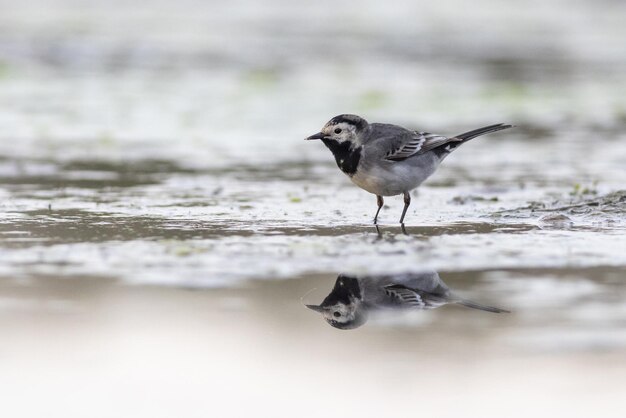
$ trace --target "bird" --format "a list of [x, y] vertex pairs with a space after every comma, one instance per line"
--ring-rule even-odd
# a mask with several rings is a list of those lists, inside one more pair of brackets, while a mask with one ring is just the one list
[[448, 304], [458, 304], [466, 307], [494, 313], [511, 313], [504, 309], [477, 303], [454, 295], [435, 270], [426, 270], [418, 272], [414, 272], [391, 275], [373, 275], [360, 277], [346, 274], [341, 274], [337, 277], [333, 289], [320, 305], [304, 305], [308, 308], [321, 314], [328, 324], [336, 328], [344, 330], [355, 329], [366, 323], [371, 313], [395, 309], [432, 309]]
[[374, 224], [377, 224], [379, 213], [384, 204], [384, 196], [393, 196], [402, 194], [404, 198], [404, 206], [399, 224], [404, 224], [404, 219], [411, 200], [410, 192], [419, 186], [435, 172], [441, 162], [453, 151], [461, 145], [479, 136], [514, 127], [512, 125], [500, 123], [476, 129], [451, 137], [407, 129], [398, 125], [382, 123], [370, 123], [362, 117], [352, 114], [342, 114], [332, 118], [318, 133], [309, 136], [304, 140], [321, 140], [333, 154], [337, 165], [341, 171], [347, 175], [354, 184], [367, 191], [376, 195], [378, 208], [374, 217]]

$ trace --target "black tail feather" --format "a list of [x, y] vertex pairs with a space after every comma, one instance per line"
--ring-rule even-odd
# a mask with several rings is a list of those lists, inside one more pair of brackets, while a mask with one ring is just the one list
[[455, 302], [466, 307], [485, 311], [495, 313], [510, 313], [510, 311], [503, 309], [495, 307], [480, 304], [469, 300], [463, 299], [462, 299]]
[[479, 136], [498, 131], [511, 128], [513, 127], [513, 125], [505, 124], [499, 123], [501, 124], [496, 124], [480, 128], [457, 135], [454, 137], [462, 139], [464, 143], [465, 142]]
[[444, 158], [461, 145], [470, 140], [479, 136], [498, 131], [514, 127], [513, 125], [505, 124], [500, 123], [480, 128], [457, 135], [453, 138], [461, 139], [461, 141], [448, 142], [434, 149], [435, 152], [440, 158]]

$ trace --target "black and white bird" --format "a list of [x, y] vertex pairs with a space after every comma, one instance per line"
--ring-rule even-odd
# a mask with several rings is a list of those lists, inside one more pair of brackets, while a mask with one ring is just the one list
[[416, 188], [433, 174], [443, 159], [463, 143], [482, 135], [510, 128], [513, 125], [497, 124], [480, 128], [451, 137], [447, 137], [420, 131], [412, 131], [394, 124], [370, 123], [357, 115], [343, 114], [331, 119], [319, 132], [304, 139], [309, 140], [321, 140], [332, 152], [339, 168], [359, 187], [377, 196], [378, 209], [373, 221], [376, 225], [380, 210], [384, 203], [383, 196], [404, 195], [404, 207], [400, 220], [402, 225], [411, 200], [410, 191]]
[[442, 281], [437, 272], [431, 270], [417, 273], [410, 273], [395, 275], [368, 276], [356, 277], [340, 274], [337, 279], [331, 292], [320, 305], [305, 305], [310, 309], [320, 313], [331, 326], [341, 329], [353, 329], [361, 326], [367, 321], [371, 313], [386, 311], [393, 309], [432, 309], [447, 304], [457, 304], [476, 309], [494, 313], [509, 313], [509, 311], [500, 308], [484, 305], [458, 297], [452, 293], [446, 284]]

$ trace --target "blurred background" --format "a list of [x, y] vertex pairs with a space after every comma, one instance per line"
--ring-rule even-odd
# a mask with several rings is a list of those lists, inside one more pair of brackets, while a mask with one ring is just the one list
[[[292, 416], [348, 415], [525, 416], [529, 414], [621, 416], [626, 407], [626, 283], [626, 187], [626, 3], [618, 0], [477, 1], [280, 1], [0, 0], [0, 324], [4, 337], [0, 349], [2, 416]], [[408, 214], [406, 236], [395, 224], [403, 206], [400, 197], [386, 199], [380, 234], [371, 225], [376, 199], [353, 185], [336, 167], [328, 149], [302, 140], [339, 113], [357, 113], [371, 122], [389, 122], [448, 136], [493, 123], [512, 123], [518, 128], [475, 140], [454, 153], [416, 194]], [[452, 289], [465, 297], [513, 310], [511, 315], [495, 315], [452, 307], [389, 318], [350, 332], [333, 329], [300, 302], [320, 303], [339, 273], [396, 273], [434, 268]]]

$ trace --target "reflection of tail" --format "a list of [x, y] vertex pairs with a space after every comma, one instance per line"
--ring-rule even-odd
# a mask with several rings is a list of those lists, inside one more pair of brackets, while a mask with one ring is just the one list
[[459, 300], [455, 302], [463, 306], [471, 308], [485, 311], [495, 313], [510, 313], [510, 311], [503, 309], [495, 307], [483, 305], [475, 302], [463, 299]]

